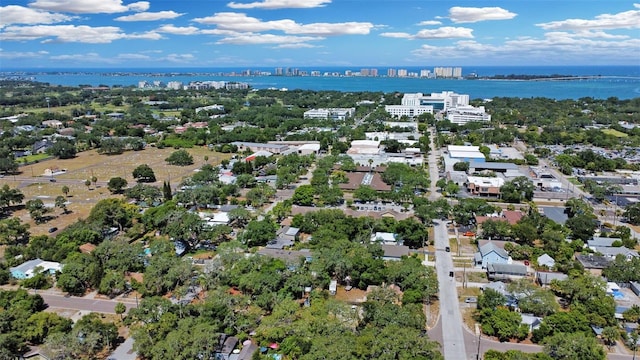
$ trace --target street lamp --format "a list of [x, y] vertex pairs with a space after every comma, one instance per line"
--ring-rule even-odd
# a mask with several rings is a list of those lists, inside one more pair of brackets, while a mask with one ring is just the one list
[[478, 342], [477, 351], [476, 360], [480, 360], [480, 350], [481, 334], [481, 330], [479, 330], [478, 335]]

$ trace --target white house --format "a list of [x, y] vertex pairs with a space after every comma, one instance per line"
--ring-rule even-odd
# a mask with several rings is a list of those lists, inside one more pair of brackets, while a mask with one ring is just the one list
[[377, 232], [371, 236], [371, 242], [377, 242], [381, 243], [385, 245], [394, 245], [398, 243], [396, 234], [387, 232]]
[[37, 258], [38, 259], [29, 260], [22, 264], [15, 267], [10, 267], [10, 272], [13, 277], [17, 279], [26, 279], [32, 277], [38, 273], [42, 273], [47, 272], [51, 274], [62, 270], [61, 264], [57, 262], [45, 261], [41, 259]]
[[537, 258], [537, 262], [539, 266], [545, 266], [550, 269], [552, 269], [555, 265], [555, 261], [552, 257], [545, 253]]

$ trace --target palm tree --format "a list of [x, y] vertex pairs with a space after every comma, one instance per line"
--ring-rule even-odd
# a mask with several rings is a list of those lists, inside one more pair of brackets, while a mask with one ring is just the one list
[[68, 186], [64, 185], [61, 190], [65, 197], [68, 197], [68, 194], [70, 190]]
[[86, 181], [85, 179], [84, 185], [85, 183], [85, 187], [86, 185], [89, 191], [90, 190], [91, 182], [91, 180], [87, 179]]
[[92, 184], [93, 183], [95, 189], [96, 185], [96, 184], [98, 180], [96, 176], [92, 176], [91, 179]]

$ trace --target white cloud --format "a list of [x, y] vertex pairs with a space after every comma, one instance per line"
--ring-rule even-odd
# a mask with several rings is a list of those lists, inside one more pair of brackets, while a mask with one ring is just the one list
[[473, 29], [461, 27], [443, 27], [435, 29], [424, 29], [419, 31], [413, 38], [420, 39], [435, 39], [458, 38], [473, 38]]
[[131, 53], [124, 53], [123, 54], [119, 54], [115, 57], [118, 59], [125, 60], [149, 60], [152, 58], [147, 55]]
[[157, 40], [163, 38], [160, 34], [152, 32], [133, 34], [125, 34], [120, 28], [108, 26], [102, 27], [92, 27], [83, 25], [79, 26], [71, 25], [38, 25], [36, 26], [10, 26], [5, 28], [4, 32], [0, 33], [0, 40], [21, 41], [29, 40], [44, 39], [42, 43], [60, 42], [99, 43], [110, 43], [116, 40], [125, 39], [142, 39]]
[[430, 20], [428, 21], [423, 21], [417, 24], [419, 26], [429, 26], [440, 25], [443, 23], [440, 21], [434, 20]]
[[455, 23], [471, 23], [489, 20], [505, 20], [512, 19], [518, 15], [499, 7], [484, 7], [480, 8], [470, 7], [452, 7], [449, 11], [449, 18]]
[[293, 44], [280, 44], [274, 47], [276, 49], [289, 49], [308, 48], [318, 48], [319, 46], [314, 45], [306, 43], [297, 43]]
[[48, 24], [62, 22], [70, 20], [74, 18], [63, 14], [55, 13], [14, 5], [9, 5], [4, 7], [0, 7], [0, 28], [12, 24]]
[[177, 63], [187, 63], [192, 61], [196, 59], [192, 54], [168, 54], [167, 56], [159, 60], [162, 60]]
[[250, 17], [243, 13], [225, 12], [221, 12], [208, 17], [194, 19], [193, 21], [203, 24], [210, 25], [216, 25], [218, 29], [243, 32], [281, 31], [287, 34], [332, 36], [341, 35], [360, 35], [369, 34], [370, 30], [375, 26], [371, 23], [365, 22], [324, 23], [299, 24], [292, 20], [287, 19], [268, 21], [262, 21], [258, 18]]
[[0, 58], [6, 59], [10, 59], [33, 58], [40, 58], [44, 56], [50, 54], [46, 51], [28, 52], [13, 52], [9, 51], [9, 52], [5, 51], [2, 49], [0, 49]]
[[175, 35], [191, 35], [198, 34], [201, 30], [196, 27], [191, 26], [185, 27], [177, 27], [172, 24], [168, 24], [162, 26], [155, 30], [157, 32], [174, 34]]
[[388, 32], [384, 33], [381, 33], [380, 36], [394, 38], [403, 38], [412, 39], [413, 37], [413, 35], [408, 33], [402, 32]]
[[128, 5], [123, 5], [121, 0], [37, 0], [29, 5], [30, 7], [53, 11], [75, 13], [84, 13], [88, 14], [103, 13], [116, 13], [130, 11], [145, 11], [149, 9], [149, 2], [145, 1], [135, 2]]
[[380, 34], [381, 36], [393, 38], [420, 39], [438, 39], [461, 38], [473, 38], [473, 29], [461, 27], [441, 27], [434, 29], [424, 29], [415, 34], [411, 34], [402, 32], [389, 32]]
[[331, 3], [331, 0], [265, 0], [249, 3], [243, 3], [231, 2], [227, 4], [228, 7], [236, 9], [251, 9], [255, 8], [272, 9], [295, 8], [310, 8], [323, 7], [327, 4]]
[[603, 54], [615, 54], [616, 60], [624, 60], [635, 59], [640, 51], [640, 39], [630, 39], [610, 41], [601, 39], [597, 40], [582, 37], [576, 34], [565, 32], [548, 33], [544, 38], [525, 37], [509, 40], [502, 44], [497, 45], [480, 43], [474, 40], [464, 40], [458, 41], [448, 46], [435, 46], [426, 44], [411, 52], [417, 60], [432, 59], [472, 59], [476, 62], [482, 59], [489, 60], [506, 59], [524, 64], [538, 64], [553, 63], [558, 64], [611, 63], [611, 59]]
[[224, 38], [216, 42], [219, 44], [225, 44], [244, 45], [251, 44], [255, 45], [266, 44], [294, 44], [325, 39], [320, 37], [287, 36], [283, 36], [270, 34], [240, 34], [236, 36]]
[[[591, 20], [581, 19], [570, 19], [537, 24], [535, 25], [547, 30], [567, 30], [578, 31], [583, 30], [598, 29], [602, 30], [607, 29], [635, 29], [640, 28], [640, 10], [629, 10], [629, 11], [613, 14], [602, 14], [595, 17], [596, 18]], [[640, 4], [634, 4], [634, 7], [640, 8]]]
[[162, 11], [158, 12], [142, 12], [130, 15], [123, 16], [113, 19], [119, 21], [131, 22], [134, 21], [153, 21], [169, 19], [173, 19], [184, 15], [183, 13], [179, 13], [172, 11]]

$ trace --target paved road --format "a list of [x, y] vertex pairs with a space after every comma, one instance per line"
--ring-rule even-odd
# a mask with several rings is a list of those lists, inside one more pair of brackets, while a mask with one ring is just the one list
[[[42, 297], [47, 305], [51, 308], [78, 310], [96, 312], [102, 313], [115, 314], [115, 306], [120, 300], [114, 300], [94, 299], [61, 295], [51, 294], [38, 292]], [[136, 307], [135, 301], [120, 301], [127, 307], [127, 311]]]
[[462, 328], [463, 324], [459, 306], [458, 305], [458, 297], [455, 279], [449, 275], [454, 269], [451, 253], [445, 251], [445, 247], [449, 246], [448, 234], [445, 221], [436, 220], [434, 228], [436, 255], [436, 269], [439, 285], [440, 313], [441, 335], [440, 342], [442, 345], [444, 358], [448, 360], [468, 359], [466, 352], [466, 346]]

